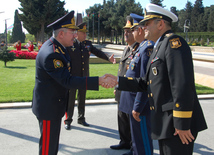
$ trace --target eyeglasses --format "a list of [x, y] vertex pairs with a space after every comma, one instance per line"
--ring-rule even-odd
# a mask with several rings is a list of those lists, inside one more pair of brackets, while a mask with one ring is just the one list
[[71, 30], [72, 35], [73, 34], [77, 34], [77, 30]]

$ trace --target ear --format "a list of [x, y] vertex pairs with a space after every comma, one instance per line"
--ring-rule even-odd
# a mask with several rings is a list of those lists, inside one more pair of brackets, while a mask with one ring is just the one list
[[58, 35], [60, 37], [58, 38], [63, 38], [65, 33], [64, 31], [60, 31]]
[[165, 24], [164, 20], [160, 20], [157, 24], [157, 26], [158, 30], [162, 30], [165, 25]]

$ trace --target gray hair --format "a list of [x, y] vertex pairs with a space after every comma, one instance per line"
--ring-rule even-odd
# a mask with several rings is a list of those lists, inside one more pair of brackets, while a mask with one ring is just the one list
[[53, 31], [53, 36], [55, 39], [58, 35], [60, 31], [67, 32], [67, 28], [60, 28]]

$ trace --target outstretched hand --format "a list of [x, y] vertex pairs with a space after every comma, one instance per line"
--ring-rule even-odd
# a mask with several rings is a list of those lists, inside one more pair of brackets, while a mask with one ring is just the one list
[[113, 76], [114, 75], [110, 76], [112, 74], [105, 74], [104, 76], [100, 77], [99, 78], [99, 85], [100, 85], [105, 88], [112, 88], [116, 86], [117, 84], [117, 80], [114, 78], [112, 78]]
[[116, 59], [114, 58], [114, 54], [113, 54], [109, 57], [109, 61], [113, 63], [114, 65], [116, 63]]

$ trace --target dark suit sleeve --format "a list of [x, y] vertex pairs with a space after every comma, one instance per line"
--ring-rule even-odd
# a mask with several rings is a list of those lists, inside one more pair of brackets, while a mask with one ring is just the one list
[[119, 75], [118, 80], [118, 90], [128, 91], [137, 92], [143, 92], [147, 91], [147, 86], [146, 81], [143, 76], [141, 79], [141, 77], [139, 78], [125, 77], [120, 77]]
[[107, 55], [102, 51], [93, 46], [91, 42], [89, 40], [88, 42], [87, 40], [86, 45], [90, 45], [90, 52], [97, 56], [98, 57], [103, 59], [109, 61], [109, 59], [108, 55]]
[[55, 80], [61, 85], [66, 88], [69, 89], [73, 88], [76, 89], [83, 89], [94, 90], [98, 90], [99, 88], [99, 84], [98, 77], [80, 77], [70, 76], [70, 72], [68, 70], [67, 66], [64, 65], [62, 61], [63, 61], [61, 57], [58, 53], [51, 53], [44, 61], [44, 68], [46, 71], [50, 76], [51, 77], [53, 77], [49, 79], [52, 80], [52, 78]]
[[173, 107], [173, 119], [174, 127], [181, 130], [186, 130], [190, 129], [192, 113], [193, 109], [194, 99], [194, 94], [195, 90], [194, 83], [194, 78], [193, 65], [191, 51], [189, 47], [184, 39], [178, 36], [174, 36], [171, 38], [169, 38], [168, 46], [167, 46], [165, 54], [166, 54], [166, 63], [168, 72], [168, 76], [170, 83], [171, 91], [172, 93], [174, 106]]

